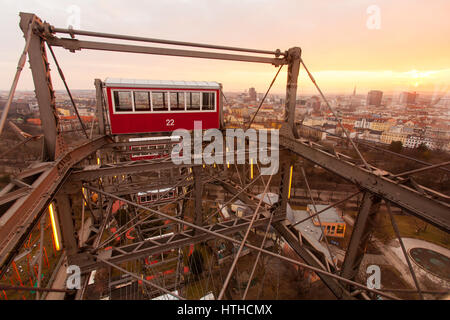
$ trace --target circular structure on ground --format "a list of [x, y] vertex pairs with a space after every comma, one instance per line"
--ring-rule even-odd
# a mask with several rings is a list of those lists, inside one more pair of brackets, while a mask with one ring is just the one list
[[409, 254], [413, 261], [419, 266], [423, 269], [443, 279], [450, 279], [450, 259], [444, 255], [433, 250], [424, 248], [417, 247], [409, 250]]

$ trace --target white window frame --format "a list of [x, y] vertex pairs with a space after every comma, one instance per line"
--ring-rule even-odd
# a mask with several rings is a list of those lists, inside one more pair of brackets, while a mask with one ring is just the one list
[[183, 93], [184, 97], [184, 110], [182, 111], [178, 110], [174, 112], [178, 113], [182, 113], [187, 111], [186, 91], [184, 90], [171, 90], [173, 91], [169, 91], [169, 111], [172, 111], [171, 107], [170, 98], [170, 94], [173, 93]]
[[[216, 112], [217, 110], [217, 102], [216, 93], [218, 93], [214, 90], [210, 91], [206, 91], [206, 90], [204, 91], [200, 91], [200, 100], [201, 104], [200, 107], [200, 111], [207, 112]], [[214, 106], [213, 110], [203, 110], [203, 93], [211, 93], [215, 96], [213, 98]]]
[[[170, 111], [170, 91], [169, 91], [166, 89], [152, 89], [151, 91], [150, 89], [151, 97], [151, 105], [152, 103], [151, 113], [169, 113]], [[162, 92], [168, 94], [167, 103], [167, 111], [154, 111], [153, 108], [153, 93], [155, 92]], [[144, 112], [147, 113], [149, 112]]]
[[[112, 88], [111, 93], [113, 108], [113, 113], [116, 114], [131, 114], [135, 112], [134, 105], [134, 101], [133, 90], [125, 89], [113, 89]], [[129, 92], [131, 96], [132, 111], [127, 111], [121, 112], [123, 111], [117, 111], [115, 103], [114, 94], [116, 92]]]
[[[202, 110], [202, 91], [192, 90], [187, 89], [187, 90], [183, 91], [185, 92], [185, 111], [190, 113], [201, 112]], [[199, 93], [200, 96], [199, 101], [199, 105], [200, 109], [198, 110], [187, 110], [187, 104], [186, 93]]]
[[[151, 99], [151, 95], [149, 90], [141, 89], [143, 90], [138, 90], [134, 89], [133, 91], [132, 89], [132, 96], [133, 114], [139, 114], [143, 113], [143, 114], [151, 112], [153, 112], [152, 104]], [[150, 111], [136, 111], [135, 106], [135, 102], [134, 93], [136, 92], [147, 92], [149, 95]]]

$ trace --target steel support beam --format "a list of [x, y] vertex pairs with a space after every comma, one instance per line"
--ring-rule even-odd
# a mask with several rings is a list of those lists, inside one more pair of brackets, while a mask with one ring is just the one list
[[48, 166], [48, 167], [32, 185], [33, 189], [25, 196], [17, 200], [0, 218], [0, 264], [1, 262], [0, 277], [1, 277], [14, 256], [21, 246], [47, 207], [56, 192], [64, 182], [71, 167], [110, 141], [109, 137], [100, 137], [77, 148], [67, 153], [67, 154]]
[[404, 172], [397, 174], [396, 174], [392, 177], [397, 177], [411, 175], [417, 173], [419, 173], [433, 169], [443, 167], [449, 165], [450, 165], [450, 161], [448, 161], [441, 163], [432, 165], [425, 167], [417, 169]]
[[234, 270], [237, 264], [237, 262], [241, 254], [251, 229], [252, 229], [253, 225], [258, 214], [258, 212], [263, 202], [264, 198], [267, 193], [273, 175], [271, 175], [263, 193], [253, 214], [252, 213], [252, 218], [244, 236], [234, 259], [231, 265], [225, 280], [222, 288], [218, 296], [217, 300], [222, 300], [223, 297], [228, 287], [228, 285]]
[[[272, 221], [272, 225], [279, 235], [284, 238], [299, 256], [309, 265], [326, 271], [325, 266], [309, 251], [300, 245], [298, 238], [290, 232], [288, 228], [279, 221]], [[337, 298], [342, 299], [340, 298], [353, 299], [342, 287], [336, 280], [323, 274], [317, 273], [322, 280]], [[245, 195], [241, 195], [240, 200], [247, 204], [253, 204], [253, 201]], [[287, 174], [287, 180], [289, 180], [290, 165], [288, 163], [283, 168], [285, 177]], [[286, 210], [280, 210], [277, 214], [286, 217]], [[234, 191], [232, 187], [228, 186], [227, 184], [223, 184], [223, 187], [227, 190]], [[287, 189], [281, 192], [286, 194], [286, 207], [287, 205]], [[281, 208], [283, 208], [283, 201], [281, 198]], [[289, 181], [287, 181], [281, 184], [289, 184]]]
[[[301, 245], [297, 237], [284, 225], [280, 222], [273, 222], [272, 225], [276, 231], [305, 262], [309, 265], [326, 271], [325, 267], [312, 253]], [[325, 284], [338, 299], [353, 299], [347, 291], [341, 286], [337, 280], [330, 277], [324, 274], [317, 273], [317, 274]]]
[[[44, 137], [44, 149], [43, 160], [54, 160], [57, 152], [57, 137], [59, 132], [58, 125], [58, 120], [56, 113], [55, 95], [52, 84], [48, 60], [46, 55], [45, 42], [39, 35], [33, 32], [31, 36], [30, 43], [28, 50], [29, 61], [32, 73], [36, 96], [39, 107], [40, 115]], [[27, 13], [20, 13], [20, 27], [26, 36], [31, 21], [33, 21], [32, 28], [34, 28], [38, 25], [42, 25], [42, 21], [38, 17], [33, 14]]]
[[110, 262], [110, 261], [100, 258], [98, 258], [101, 262], [118, 270], [134, 278], [159, 290], [175, 297], [180, 300], [184, 300], [185, 299], [178, 295], [171, 292], [165, 288], [158, 285], [152, 282], [140, 277], [132, 272], [122, 268], [116, 264]]
[[[111, 258], [107, 259], [112, 263], [117, 264], [161, 253], [172, 249], [181, 248], [188, 245], [215, 239], [217, 235], [201, 232], [194, 234], [194, 230], [188, 230], [173, 236], [167, 236], [154, 241], [147, 240], [116, 248], [112, 248]], [[228, 221], [203, 227], [218, 234], [227, 235], [235, 233], [247, 229], [251, 221], [241, 219]], [[99, 268], [101, 263], [93, 261], [80, 266], [83, 274]], [[261, 217], [253, 222], [253, 227], [265, 226], [271, 218]], [[280, 214], [273, 215], [273, 221], [279, 221], [284, 219], [284, 215]]]
[[45, 288], [37, 287], [13, 286], [0, 285], [0, 290], [4, 290], [21, 291], [28, 291], [47, 292], [60, 292], [64, 293], [71, 292], [71, 290], [65, 289], [61, 289]]
[[149, 190], [158, 189], [162, 189], [169, 188], [175, 186], [183, 187], [187, 186], [192, 185], [192, 181], [186, 181], [186, 179], [180, 179], [174, 180], [176, 179], [165, 178], [167, 179], [159, 179], [157, 180], [149, 179], [150, 182], [146, 182], [146, 184], [138, 184], [133, 187], [133, 185], [114, 185], [104, 188], [105, 191], [110, 192], [116, 195], [121, 196], [132, 194], [136, 194], [139, 192], [144, 192]]
[[290, 184], [290, 167], [291, 167], [290, 163], [287, 162], [283, 164], [282, 168], [282, 172], [280, 186], [280, 194], [281, 196], [279, 200], [281, 204], [281, 209], [283, 212], [287, 212], [288, 199]]
[[[250, 207], [254, 207], [255, 205], [254, 201], [251, 200], [249, 196], [242, 191], [244, 190], [240, 190], [236, 188], [229, 184], [222, 181], [219, 181], [219, 182], [224, 189], [231, 194], [237, 197], [238, 199], [247, 204], [249, 204]], [[250, 186], [250, 185], [252, 182], [251, 183], [247, 185]], [[257, 179], [253, 180], [256, 181], [256, 180]]]
[[171, 162], [157, 163], [159, 162], [151, 162], [153, 163], [125, 164], [119, 164], [109, 167], [74, 171], [71, 175], [70, 180], [75, 182], [86, 181], [90, 181], [94, 180], [108, 176], [117, 176], [127, 174], [139, 174], [152, 171], [158, 171], [166, 169], [177, 168], [192, 167], [195, 165], [178, 165]]
[[[210, 226], [210, 228], [201, 227], [187, 221], [184, 221], [159, 211], [153, 210], [106, 192], [91, 186], [85, 185], [85, 188], [114, 199], [122, 201], [128, 204], [157, 214], [167, 219], [175, 221], [181, 224], [186, 225], [194, 229], [198, 229], [204, 232], [204, 234], [211, 235], [215, 238], [221, 238], [240, 245], [241, 241], [217, 232], [214, 227], [221, 226], [223, 227], [228, 223], [226, 222]], [[323, 270], [323, 268], [317, 268], [290, 258], [283, 256], [247, 243], [245, 246], [249, 248], [269, 255], [300, 266], [318, 273], [326, 275], [365, 290], [371, 292], [396, 300], [398, 298], [387, 294], [379, 290], [370, 288], [354, 281], [349, 280], [339, 276]], [[81, 260], [90, 260], [95, 262], [93, 254], [86, 253], [85, 255], [80, 255], [78, 262], [81, 269], [85, 266], [89, 265], [89, 262], [83, 264]], [[153, 241], [147, 241], [160, 247], [161, 241]], [[178, 234], [168, 235], [169, 241], [173, 240]], [[142, 244], [132, 250], [134, 254], [144, 245]], [[249, 220], [243, 217], [239, 219], [249, 223]], [[118, 253], [125, 253], [122, 249]], [[232, 220], [227, 222], [235, 224]], [[261, 218], [261, 220], [266, 219], [271, 219], [269, 218]], [[182, 233], [181, 235], [186, 235], [186, 233]]]
[[[192, 168], [193, 172], [194, 184], [194, 211], [195, 209], [194, 216], [194, 220], [196, 225], [199, 226], [203, 226], [203, 221], [204, 219], [203, 214], [202, 203], [203, 185], [201, 173], [201, 167], [197, 166]], [[195, 230], [196, 233], [198, 233], [198, 230]]]
[[318, 211], [313, 214], [311, 214], [306, 218], [292, 224], [292, 228], [293, 227], [315, 217], [331, 208], [335, 207], [340, 204], [345, 202], [354, 197], [360, 194], [360, 191], [357, 192], [352, 194], [334, 203], [333, 203]]
[[365, 192], [363, 198], [362, 203], [354, 224], [350, 242], [347, 249], [346, 254], [341, 270], [341, 276], [348, 279], [354, 279], [358, 271], [362, 259], [365, 253], [368, 242], [370, 238], [375, 221], [374, 220], [379, 208], [380, 203], [380, 199], [368, 192]]
[[361, 188], [389, 201], [393, 202], [397, 206], [407, 211], [425, 221], [447, 232], [450, 232], [450, 205], [437, 201], [428, 196], [421, 194], [415, 190], [399, 183], [386, 177], [377, 175], [346, 160], [340, 159], [335, 155], [311, 146], [305, 141], [298, 140], [280, 135], [280, 146], [284, 147], [304, 158], [341, 177], [351, 182]]
[[173, 140], [170, 138], [166, 139], [162, 139], [157, 141], [132, 141], [116, 142], [106, 145], [105, 145], [103, 149], [112, 148], [112, 149], [117, 148], [126, 147], [126, 149], [131, 146], [145, 146], [149, 145], [162, 144], [173, 143], [180, 140]]
[[[45, 221], [45, 216], [43, 216], [42, 218], [41, 216], [40, 227], [40, 231], [39, 252], [38, 257], [39, 261], [38, 265], [37, 282], [37, 287], [40, 287], [42, 278], [41, 276], [42, 272], [43, 254], [44, 241]], [[40, 300], [40, 293], [36, 291], [36, 300]]]
[[96, 90], [96, 105], [97, 109], [98, 127], [98, 133], [102, 135], [106, 135], [105, 126], [104, 115], [103, 100], [103, 96], [102, 81], [99, 79], [95, 79], [94, 83]]
[[27, 187], [23, 187], [14, 191], [7, 193], [3, 196], [0, 196], [0, 206], [9, 202], [14, 201], [17, 199], [29, 194], [31, 190], [31, 188]]
[[386, 201], [386, 206], [391, 222], [393, 228], [399, 242], [402, 249], [403, 254], [407, 262], [408, 266], [409, 269], [414, 282], [417, 289], [417, 291], [421, 299], [424, 300], [423, 293], [415, 273], [409, 257], [403, 242], [398, 226], [392, 213], [390, 203]]
[[67, 253], [68, 258], [69, 257], [75, 254], [78, 250], [76, 235], [76, 231], [74, 226], [74, 222], [71, 202], [68, 194], [60, 192], [56, 196], [57, 210], [57, 214], [60, 223], [63, 246]]
[[289, 48], [287, 57], [288, 63], [287, 82], [286, 91], [285, 114], [284, 113], [285, 121], [293, 132], [295, 137], [297, 137], [297, 132], [294, 128], [295, 112], [297, 92], [297, 88], [298, 78], [301, 60], [301, 49], [298, 47]]
[[172, 56], [209, 59], [224, 60], [247, 62], [272, 64], [276, 66], [286, 63], [285, 59], [279, 58], [272, 58], [256, 56], [220, 53], [200, 51], [175, 49], [156, 47], [142, 46], [123, 44], [119, 44], [72, 39], [52, 37], [46, 40], [50, 45], [62, 47], [73, 52], [77, 50], [87, 49], [96, 50], [122, 52], [148, 54]]

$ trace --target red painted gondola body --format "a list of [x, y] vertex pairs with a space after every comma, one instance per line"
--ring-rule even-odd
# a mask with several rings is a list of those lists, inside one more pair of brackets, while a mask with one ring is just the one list
[[106, 95], [108, 103], [108, 112], [112, 134], [125, 134], [159, 132], [171, 132], [177, 129], [194, 130], [194, 121], [201, 121], [202, 129], [220, 128], [222, 111], [221, 96], [221, 85], [215, 82], [156, 81], [144, 80], [107, 79], [105, 83]]

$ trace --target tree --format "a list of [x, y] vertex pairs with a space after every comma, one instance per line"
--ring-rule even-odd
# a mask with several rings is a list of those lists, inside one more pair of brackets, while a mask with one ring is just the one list
[[421, 153], [428, 151], [428, 148], [425, 143], [421, 143], [417, 148], [417, 150], [420, 154]]
[[419, 156], [420, 157], [424, 159], [429, 159], [431, 157], [431, 153], [428, 147], [427, 147], [425, 143], [421, 143], [417, 148], [417, 152]]
[[389, 147], [389, 150], [397, 153], [401, 153], [402, 149], [403, 149], [403, 145], [401, 141], [392, 141]]

